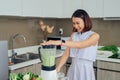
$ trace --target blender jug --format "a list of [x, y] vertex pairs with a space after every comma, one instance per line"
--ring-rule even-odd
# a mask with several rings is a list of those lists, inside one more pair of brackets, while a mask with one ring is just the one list
[[57, 80], [58, 79], [56, 70], [55, 59], [56, 50], [56, 46], [52, 45], [42, 45], [42, 46], [38, 48], [39, 52], [40, 59], [42, 63], [41, 70], [41, 76], [43, 79], [44, 80]]
[[39, 47], [39, 51], [40, 59], [42, 62], [42, 67], [44, 71], [44, 69], [48, 70], [54, 68], [55, 68], [55, 61], [56, 47], [53, 45], [41, 45], [43, 46]]

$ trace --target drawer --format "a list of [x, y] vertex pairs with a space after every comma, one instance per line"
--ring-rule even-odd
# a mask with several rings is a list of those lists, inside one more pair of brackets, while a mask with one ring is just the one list
[[111, 62], [105, 61], [97, 61], [97, 67], [99, 68], [111, 70], [118, 71], [120, 71], [120, 63]]

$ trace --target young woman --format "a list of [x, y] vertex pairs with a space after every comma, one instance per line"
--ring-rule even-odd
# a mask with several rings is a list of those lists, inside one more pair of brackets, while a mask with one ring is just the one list
[[69, 40], [67, 41], [62, 40], [60, 41], [53, 41], [51, 40], [45, 43], [41, 43], [41, 45], [58, 45], [65, 46], [67, 47], [64, 53], [61, 58], [60, 62], [56, 69], [57, 71], [58, 72], [59, 72], [61, 68], [66, 62], [69, 56], [70, 57], [72, 58], [72, 63], [69, 69], [67, 74], [68, 80], [95, 80], [94, 72], [93, 67], [93, 63], [96, 59], [96, 55], [98, 44], [99, 38], [99, 34], [91, 30], [92, 26], [92, 23], [90, 18], [88, 14], [85, 10], [79, 9], [75, 11], [72, 16], [73, 30], [73, 32]]

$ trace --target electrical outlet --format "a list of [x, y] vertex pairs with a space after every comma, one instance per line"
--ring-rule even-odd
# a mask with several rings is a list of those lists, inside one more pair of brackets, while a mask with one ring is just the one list
[[59, 35], [63, 35], [63, 28], [60, 28], [59, 31]]

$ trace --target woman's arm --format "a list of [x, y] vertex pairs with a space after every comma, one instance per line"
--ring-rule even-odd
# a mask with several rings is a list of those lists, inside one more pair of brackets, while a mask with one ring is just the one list
[[61, 40], [55, 41], [51, 40], [45, 43], [40, 44], [42, 45], [60, 45], [65, 46], [71, 48], [83, 48], [96, 45], [98, 41], [100, 36], [98, 35], [100, 34], [95, 33], [91, 35], [87, 40], [81, 41], [65, 41], [65, 42], [64, 44]]
[[[60, 71], [62, 67], [66, 62], [69, 56], [70, 52], [70, 48], [67, 47], [62, 56], [58, 65], [56, 69], [57, 72], [61, 72]], [[72, 40], [71, 36], [68, 41], [72, 41]], [[60, 44], [61, 44], [61, 43], [60, 42]]]
[[64, 43], [62, 43], [62, 46], [65, 46], [73, 48], [83, 48], [96, 45], [97, 44], [100, 37], [99, 34], [95, 33], [93, 34], [87, 39], [83, 41], [67, 41]]
[[69, 56], [69, 48], [66, 48], [66, 49], [62, 56], [58, 65], [56, 69], [57, 72], [61, 72], [60, 71], [62, 67], [66, 62]]

